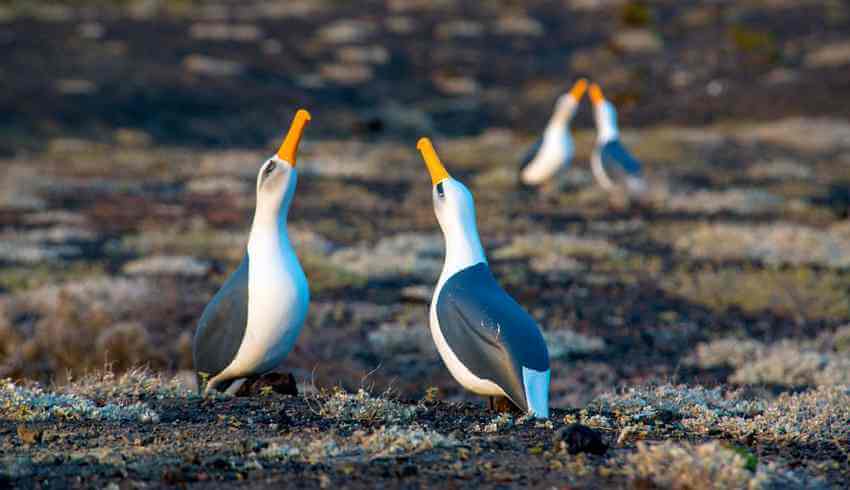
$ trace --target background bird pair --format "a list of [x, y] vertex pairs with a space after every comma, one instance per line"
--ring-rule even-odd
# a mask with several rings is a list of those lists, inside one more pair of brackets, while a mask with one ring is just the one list
[[596, 182], [608, 192], [623, 193], [632, 196], [642, 195], [647, 189], [641, 163], [632, 156], [620, 141], [616, 109], [612, 103], [605, 98], [599, 85], [594, 83], [588, 85], [588, 81], [582, 78], [577, 81], [569, 91], [558, 98], [553, 112], [542, 135], [531, 148], [523, 159], [520, 171], [520, 179], [523, 184], [530, 186], [540, 186], [555, 176], [559, 171], [567, 169], [571, 164], [575, 151], [570, 125], [583, 95], [587, 91], [593, 105], [597, 134], [595, 145], [591, 157], [591, 169]]

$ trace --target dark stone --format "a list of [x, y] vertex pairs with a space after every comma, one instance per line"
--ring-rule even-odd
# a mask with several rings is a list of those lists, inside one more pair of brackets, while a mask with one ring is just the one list
[[588, 453], [596, 455], [604, 455], [609, 447], [603, 442], [601, 434], [599, 432], [581, 424], [572, 424], [559, 430], [554, 437], [554, 443], [557, 444], [562, 441], [565, 443], [568, 454], [575, 455], [581, 453]]

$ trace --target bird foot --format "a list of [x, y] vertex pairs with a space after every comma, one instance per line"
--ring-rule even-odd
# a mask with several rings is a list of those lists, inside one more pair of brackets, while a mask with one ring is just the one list
[[254, 376], [247, 378], [245, 383], [235, 392], [235, 396], [241, 397], [256, 396], [267, 394], [270, 391], [279, 394], [297, 396], [298, 392], [296, 381], [292, 373], [285, 373], [273, 372], [258, 376]]
[[521, 414], [522, 412], [519, 408], [514, 405], [507, 397], [497, 396], [490, 396], [489, 399], [489, 406], [490, 410], [499, 413], [506, 413]]

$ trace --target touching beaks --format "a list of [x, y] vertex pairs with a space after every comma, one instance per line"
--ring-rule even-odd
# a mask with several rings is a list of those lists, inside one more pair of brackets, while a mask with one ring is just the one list
[[303, 134], [304, 129], [311, 118], [310, 113], [304, 109], [299, 109], [296, 113], [289, 130], [277, 153], [279, 159], [287, 161], [294, 167], [296, 166], [297, 152], [299, 144]]
[[429, 138], [424, 137], [419, 139], [417, 144], [417, 148], [421, 153], [432, 180], [432, 184], [435, 185], [444, 180], [450, 177], [450, 176], [439, 158]]
[[583, 95], [586, 90], [588, 85], [588, 81], [584, 78], [580, 78], [573, 86], [570, 90], [569, 93], [577, 103], [580, 101]]
[[598, 104], [604, 101], [605, 99], [601, 90], [601, 89], [597, 83], [591, 83], [588, 92], [591, 100], [594, 105]]

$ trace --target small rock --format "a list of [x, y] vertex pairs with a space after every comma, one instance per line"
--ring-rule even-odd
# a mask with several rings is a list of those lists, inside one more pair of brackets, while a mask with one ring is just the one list
[[599, 432], [581, 424], [570, 424], [570, 425], [558, 431], [554, 436], [553, 441], [556, 445], [562, 442], [566, 445], [567, 452], [572, 455], [586, 452], [595, 455], [604, 455], [609, 447], [603, 441]]

